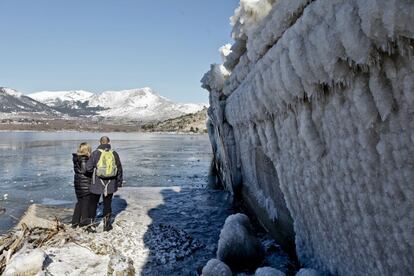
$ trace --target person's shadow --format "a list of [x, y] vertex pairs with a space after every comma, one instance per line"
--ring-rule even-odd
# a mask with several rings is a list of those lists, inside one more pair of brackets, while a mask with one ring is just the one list
[[145, 247], [149, 249], [148, 257], [140, 275], [198, 275], [203, 267], [211, 258], [215, 258], [220, 231], [225, 220], [233, 211], [231, 205], [231, 197], [228, 192], [214, 190], [196, 189], [185, 189], [181, 188], [181, 190], [168, 189], [160, 190], [163, 197], [163, 203], [148, 211], [148, 216], [153, 220], [144, 236], [144, 241]]

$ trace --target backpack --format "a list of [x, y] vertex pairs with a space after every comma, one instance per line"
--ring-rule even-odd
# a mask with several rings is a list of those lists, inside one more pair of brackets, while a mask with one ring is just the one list
[[96, 166], [96, 175], [101, 178], [111, 178], [116, 176], [117, 175], [118, 169], [116, 163], [114, 154], [112, 150], [104, 150], [98, 149], [101, 153], [99, 160]]

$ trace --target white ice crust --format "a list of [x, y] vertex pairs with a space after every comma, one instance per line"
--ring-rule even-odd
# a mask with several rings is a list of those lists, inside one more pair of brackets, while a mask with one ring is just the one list
[[[414, 233], [411, 226], [414, 219], [414, 79], [414, 2], [402, 0], [346, 0], [280, 0], [273, 3], [270, 11], [263, 9], [265, 16], [256, 16], [253, 11], [245, 14], [254, 15], [249, 20], [241, 19], [235, 25], [235, 41], [223, 65], [228, 73], [217, 77], [221, 65], [215, 65], [203, 79], [203, 87], [210, 90], [209, 131], [217, 161], [222, 169], [221, 175], [232, 192], [242, 179], [243, 190], [257, 200], [257, 204], [266, 210], [270, 220], [280, 217], [279, 206], [285, 204], [274, 196], [276, 186], [280, 190], [294, 223], [297, 253], [302, 264], [329, 273], [343, 275], [380, 275], [413, 273], [414, 253]], [[276, 172], [275, 180], [260, 176], [268, 174], [268, 167], [257, 166], [270, 163]], [[241, 28], [243, 22], [253, 22], [251, 28]], [[233, 18], [240, 18], [240, 7]]]

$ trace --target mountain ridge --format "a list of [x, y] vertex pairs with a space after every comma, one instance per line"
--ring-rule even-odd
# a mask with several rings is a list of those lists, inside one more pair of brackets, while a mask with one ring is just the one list
[[25, 112], [30, 112], [37, 115], [79, 118], [85, 117], [116, 120], [149, 121], [160, 121], [181, 116], [188, 114], [195, 113], [203, 109], [208, 104], [184, 103], [177, 103], [165, 97], [159, 95], [152, 89], [148, 87], [116, 91], [106, 91], [99, 93], [94, 93], [83, 90], [53, 91], [42, 91], [26, 95], [13, 89], [0, 87], [1, 94], [0, 103], [0, 113], [18, 115]]
[[59, 113], [54, 109], [21, 93], [16, 90], [4, 87], [0, 87], [0, 113], [7, 113], [11, 114], [24, 113], [35, 113], [53, 116], [59, 115]]

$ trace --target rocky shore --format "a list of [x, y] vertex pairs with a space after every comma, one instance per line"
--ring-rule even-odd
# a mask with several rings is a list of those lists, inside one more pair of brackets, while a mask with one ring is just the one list
[[[116, 194], [113, 203], [113, 231], [103, 233], [98, 211], [98, 224], [96, 233], [89, 233], [79, 228], [74, 229], [69, 226], [73, 209], [41, 205], [31, 205], [16, 227], [6, 235], [0, 237], [0, 274], [5, 275], [201, 275], [233, 275], [231, 274], [214, 274], [217, 267], [226, 266], [220, 259], [227, 262], [233, 258], [234, 253], [243, 255], [246, 264], [250, 263], [249, 258], [260, 252], [252, 263], [253, 267], [229, 263], [236, 275], [280, 275], [278, 274], [256, 274], [258, 273], [279, 271], [283, 275], [294, 275], [297, 269], [295, 264], [276, 242], [263, 231], [258, 231], [251, 225], [247, 216], [241, 214], [230, 215], [235, 212], [231, 203], [232, 199], [227, 192], [215, 190], [195, 189], [144, 187], [146, 188], [124, 188]], [[254, 250], [249, 252], [250, 243], [255, 245]], [[236, 235], [230, 235], [234, 229]], [[245, 226], [246, 230], [238, 231]]]
[[161, 275], [194, 274], [215, 254], [220, 228], [231, 211], [228, 193], [221, 191], [212, 191], [201, 189], [184, 189], [172, 187], [170, 188], [123, 188], [115, 197], [113, 203], [113, 213], [114, 217], [113, 230], [109, 232], [102, 232], [102, 225], [98, 225], [96, 233], [88, 233], [81, 229], [72, 229], [69, 225], [71, 214], [71, 209], [33, 205], [28, 210], [14, 230], [0, 239], [0, 270], [6, 275]]

